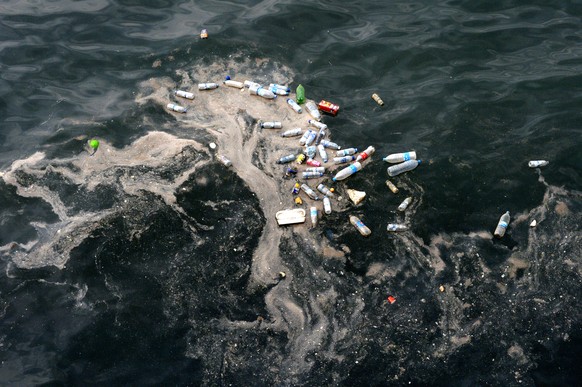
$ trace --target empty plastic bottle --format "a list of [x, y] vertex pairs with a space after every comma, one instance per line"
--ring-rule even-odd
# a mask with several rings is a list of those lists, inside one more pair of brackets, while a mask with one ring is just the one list
[[253, 95], [257, 95], [262, 97], [266, 99], [272, 99], [276, 98], [276, 95], [269, 90], [262, 87], [263, 86], [257, 85], [251, 85], [249, 88], [249, 93]]
[[281, 137], [293, 137], [301, 135], [303, 132], [301, 128], [294, 128], [281, 133]]
[[176, 96], [192, 100], [194, 99], [194, 95], [193, 93], [181, 90], [175, 90], [174, 93]]
[[280, 89], [288, 94], [290, 92], [290, 88], [288, 86], [277, 84], [272, 83], [268, 86], [271, 88], [275, 88]]
[[289, 98], [286, 101], [289, 106], [296, 112], [298, 113], [302, 113], [303, 109], [302, 111], [301, 105], [300, 107], [293, 99]]
[[383, 101], [377, 93], [373, 93], [375, 94], [372, 94], [372, 99], [374, 99], [374, 101], [378, 103], [380, 106], [384, 105], [384, 103]]
[[325, 167], [307, 167], [309, 168], [305, 168], [305, 172], [311, 172], [324, 173], [325, 171]]
[[322, 144], [318, 144], [320, 145], [317, 145], [318, 152], [320, 156], [324, 163], [327, 163], [328, 159], [328, 156], [324, 146]]
[[219, 155], [217, 156], [219, 160], [220, 161], [226, 166], [229, 167], [233, 164], [232, 163], [226, 156], [222, 155]]
[[311, 166], [314, 167], [320, 167], [321, 165], [321, 163], [319, 161], [315, 160], [312, 158], [311, 158], [306, 161], [306, 164]]
[[305, 179], [319, 178], [323, 176], [323, 173], [319, 172], [309, 172], [305, 171], [307, 172], [302, 172], [302, 176], [304, 180]]
[[331, 214], [332, 211], [331, 206], [331, 202], [328, 196], [324, 196], [323, 200], [324, 212], [327, 214]]
[[365, 160], [375, 152], [375, 148], [373, 146], [369, 146], [366, 150], [362, 152], [356, 157], [356, 161], [361, 161]]
[[509, 211], [506, 211], [500, 218], [500, 219], [494, 232], [494, 236], [498, 237], [499, 238], [503, 237], [510, 221], [510, 215]]
[[308, 146], [312, 144], [314, 142], [317, 135], [315, 131], [309, 131], [308, 137], [307, 138], [305, 142], [305, 145]]
[[260, 124], [261, 128], [271, 129], [276, 128], [274, 129], [278, 129], [282, 128], [282, 123], [280, 122], [263, 122]]
[[310, 132], [314, 132], [308, 129], [306, 132], [305, 131], [299, 141], [300, 145], [305, 145], [306, 142], [308, 137], [310, 136]]
[[296, 89], [296, 101], [298, 104], [302, 104], [305, 103], [305, 90], [304, 88], [300, 83]]
[[338, 157], [352, 155], [356, 153], [357, 152], [357, 148], [345, 148], [347, 149], [340, 150], [336, 152], [336, 154]]
[[391, 154], [383, 158], [384, 161], [390, 163], [398, 163], [410, 160], [416, 160], [416, 153], [415, 151], [412, 151], [408, 152]]
[[198, 85], [198, 89], [201, 90], [209, 90], [218, 88], [220, 86], [216, 83], [199, 83]]
[[319, 191], [326, 196], [330, 196], [332, 197], [335, 195], [330, 191], [331, 190], [322, 183], [317, 186], [317, 190]]
[[297, 156], [295, 154], [292, 154], [282, 157], [279, 159], [277, 161], [278, 164], [282, 164], [289, 163], [295, 160]]
[[549, 163], [549, 161], [543, 160], [533, 160], [528, 162], [528, 166], [531, 168], [543, 167], [548, 165]]
[[403, 224], [391, 223], [387, 225], [387, 231], [392, 232], [400, 232], [408, 230], [408, 227], [405, 225]]
[[300, 189], [306, 193], [311, 199], [315, 200], [319, 200], [319, 198], [314, 190], [306, 184], [302, 184], [300, 188], [302, 188]]
[[337, 150], [341, 149], [341, 146], [333, 142], [327, 140], [323, 140], [319, 143], [321, 144], [326, 148], [336, 149]]
[[244, 87], [249, 88], [249, 89], [254, 86], [259, 87], [261, 87], [262, 86], [258, 83], [253, 81], [247, 80], [245, 80], [243, 83]]
[[411, 160], [392, 166], [388, 167], [387, 170], [388, 175], [392, 177], [411, 170], [415, 169], [421, 162], [421, 160]]
[[347, 155], [349, 156], [337, 157], [333, 158], [333, 162], [336, 164], [341, 164], [350, 162], [355, 160], [357, 158], [353, 155]]
[[176, 104], [170, 103], [168, 104], [167, 105], [167, 109], [173, 111], [181, 113], [185, 113], [187, 112], [187, 108]]
[[359, 231], [362, 236], [368, 236], [371, 234], [371, 230], [357, 217], [353, 215], [352, 214], [349, 218], [351, 224]]
[[311, 145], [306, 147], [305, 152], [307, 156], [309, 159], [313, 159], [316, 155], [317, 151], [317, 147], [315, 145]]
[[321, 130], [322, 129], [326, 129], [329, 127], [325, 124], [315, 120], [309, 119], [308, 122], [308, 124]]
[[337, 181], [342, 180], [350, 176], [363, 168], [360, 162], [354, 162], [354, 163], [343, 169], [338, 172], [332, 179], [333, 181]]
[[390, 180], [386, 180], [386, 184], [389, 188], [394, 194], [397, 194], [399, 190]]
[[224, 85], [235, 88], [241, 89], [245, 86], [243, 82], [236, 81], [232, 80], [227, 80], [223, 82], [224, 84]]
[[316, 136], [315, 143], [317, 145], [321, 144], [320, 143], [325, 137], [327, 133], [325, 128], [323, 128], [319, 130]]
[[273, 94], [277, 95], [281, 95], [284, 96], [289, 95], [289, 92], [286, 91], [282, 89], [276, 87], [270, 86], [268, 88], [269, 92], [270, 90]]
[[412, 201], [412, 197], [408, 197], [398, 206], [398, 210], [401, 211], [405, 211], [408, 206], [411, 202]]
[[311, 101], [307, 101], [305, 104], [305, 107], [307, 111], [315, 120], [320, 121], [321, 119], [321, 114], [315, 102]]
[[316, 207], [312, 206], [311, 208], [310, 206], [310, 216], [312, 224], [312, 227], [314, 227], [317, 225], [318, 215], [318, 211]]

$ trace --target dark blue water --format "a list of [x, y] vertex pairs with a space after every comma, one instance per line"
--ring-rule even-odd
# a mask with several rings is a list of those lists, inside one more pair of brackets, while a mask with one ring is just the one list
[[[567, 1], [316, 2], [264, 2], [6, 1], [0, 5], [0, 303], [0, 384], [5, 385], [534, 385], [577, 385], [582, 375], [582, 243], [582, 113], [582, 5]], [[307, 99], [332, 101], [341, 107], [337, 117], [325, 116], [332, 140], [342, 145], [377, 149], [361, 172], [334, 186], [342, 196], [349, 187], [368, 193], [361, 205], [333, 200], [333, 214], [322, 216], [317, 226], [273, 227], [275, 211], [294, 206], [288, 181], [273, 160], [294, 150], [256, 126], [283, 100], [268, 103], [224, 87], [206, 94], [197, 91], [197, 82], [222, 81], [227, 73], [234, 78], [305, 85]], [[386, 154], [415, 149], [423, 163], [414, 171], [391, 179], [401, 190], [396, 196], [386, 188]], [[504, 238], [493, 238], [493, 230], [504, 211], [511, 211], [512, 220]], [[234, 162], [232, 168], [222, 166], [207, 145], [215, 140]], [[365, 239], [348, 222], [348, 215], [358, 215], [373, 232]], [[185, 88], [197, 94], [193, 102], [175, 99], [170, 90]], [[186, 103], [190, 108], [185, 116], [166, 111], [166, 102]], [[387, 233], [386, 223], [405, 222], [411, 229], [403, 234]], [[89, 138], [98, 138], [102, 145], [93, 157], [85, 149]], [[395, 209], [407, 195], [415, 199], [405, 214]], [[548, 159], [548, 167], [528, 169], [528, 160]], [[380, 107], [370, 98], [377, 92], [386, 104]], [[199, 39], [200, 29], [207, 28], [210, 39]]]

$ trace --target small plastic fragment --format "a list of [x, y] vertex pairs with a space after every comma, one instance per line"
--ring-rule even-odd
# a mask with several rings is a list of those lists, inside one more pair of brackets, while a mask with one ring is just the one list
[[396, 298], [394, 296], [390, 295], [387, 297], [387, 301], [391, 304], [394, 304], [396, 302]]
[[355, 189], [347, 189], [347, 192], [349, 197], [352, 201], [356, 205], [362, 202], [366, 196], [366, 192], [354, 190]]
[[208, 37], [208, 33], [207, 29], [202, 29], [200, 33], [200, 38], [203, 39], [207, 39]]

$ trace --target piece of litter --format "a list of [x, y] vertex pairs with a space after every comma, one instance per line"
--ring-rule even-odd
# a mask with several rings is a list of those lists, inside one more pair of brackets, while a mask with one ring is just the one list
[[442, 285], [439, 286], [439, 291], [442, 292], [446, 291], [445, 290], [445, 287]]
[[387, 299], [390, 303], [391, 304], [395, 303], [396, 302], [396, 298], [391, 295], [390, 294], [387, 298]]
[[211, 149], [215, 149], [217, 145], [213, 142], [211, 142], [210, 144], [209, 142], [209, 146]]
[[537, 225], [537, 221], [535, 219], [530, 223], [530, 227], [536, 227]]
[[348, 189], [347, 192], [349, 197], [352, 201], [356, 205], [363, 201], [366, 195], [366, 193], [362, 191], [352, 190], [354, 189]]

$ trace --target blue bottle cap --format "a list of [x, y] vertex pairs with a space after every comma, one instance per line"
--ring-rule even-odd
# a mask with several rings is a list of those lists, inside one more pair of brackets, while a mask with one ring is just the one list
[[226, 77], [226, 80], [230, 80], [231, 78], [228, 74]]

